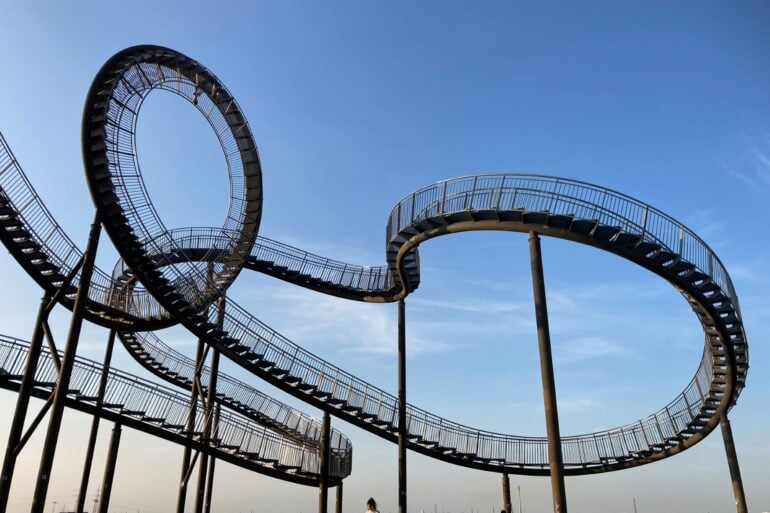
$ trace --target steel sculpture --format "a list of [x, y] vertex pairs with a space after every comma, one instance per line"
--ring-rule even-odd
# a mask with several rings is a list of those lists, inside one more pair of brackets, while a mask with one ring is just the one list
[[[103, 225], [122, 258], [111, 275], [94, 269], [92, 278], [86, 280], [90, 265], [46, 210], [3, 141], [0, 147], [0, 237], [16, 259], [45, 290], [44, 306], [58, 302], [74, 310], [73, 316], [118, 330], [125, 346], [139, 359], [166, 379], [191, 389], [200, 388], [202, 364], [173, 354], [147, 331], [179, 322], [206, 345], [266, 381], [332, 415], [399, 444], [399, 506], [406, 511], [406, 448], [458, 465], [506, 474], [552, 475], [555, 506], [565, 513], [562, 476], [612, 471], [657, 461], [693, 446], [721, 423], [726, 442], [730, 438], [726, 415], [743, 389], [748, 369], [748, 350], [737, 297], [728, 273], [714, 252], [687, 227], [652, 207], [609, 189], [569, 179], [509, 174], [471, 176], [439, 182], [408, 195], [397, 204], [387, 220], [386, 266], [366, 267], [330, 260], [257, 235], [261, 213], [262, 191], [258, 156], [245, 117], [228, 91], [199, 63], [173, 50], [154, 46], [128, 48], [110, 59], [98, 73], [88, 94], [83, 123], [83, 150], [87, 179], [97, 213], [94, 231]], [[698, 369], [684, 391], [659, 410], [635, 422], [600, 432], [560, 436], [551, 376], [544, 293], [537, 307], [546, 406], [552, 403], [547, 439], [488, 432], [443, 419], [406, 403], [405, 342], [405, 298], [420, 285], [418, 245], [434, 237], [472, 230], [510, 231], [531, 234], [534, 290], [542, 289], [542, 270], [538, 248], [541, 235], [574, 241], [616, 254], [645, 268], [672, 284], [690, 304], [705, 333], [704, 351]], [[271, 329], [232, 301], [219, 315], [212, 307], [244, 267], [323, 293], [371, 303], [399, 302], [399, 392], [397, 398], [315, 356]], [[167, 90], [189, 100], [208, 120], [226, 152], [231, 185], [231, 203], [224, 227], [168, 230], [157, 214], [143, 184], [134, 144], [136, 120], [144, 98], [154, 90]], [[732, 469], [737, 469], [733, 443], [725, 443]], [[186, 368], [184, 378], [165, 362]], [[741, 486], [735, 486], [737, 503], [744, 503]], [[195, 445], [195, 440], [185, 436], [182, 444]], [[238, 400], [220, 405], [238, 408]], [[732, 472], [733, 480], [740, 484], [739, 472]], [[217, 448], [199, 447], [213, 455]]]

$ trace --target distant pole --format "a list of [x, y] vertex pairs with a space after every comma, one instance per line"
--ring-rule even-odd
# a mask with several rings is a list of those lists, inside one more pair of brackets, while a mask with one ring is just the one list
[[510, 484], [509, 476], [507, 473], [503, 473], [502, 476], [503, 502], [503, 508], [506, 513], [511, 513], [512, 507], [511, 501]]
[[720, 423], [722, 431], [727, 459], [732, 482], [735, 499], [736, 509], [738, 513], [747, 513], [747, 508], [742, 479], [739, 466], [730, 423], [726, 413], [723, 413], [720, 418]]
[[521, 496], [520, 485], [517, 485], [518, 492], [519, 506], [519, 513], [521, 513], [523, 512], [522, 507], [522, 501]]
[[633, 497], [633, 503], [634, 509], [634, 513], [638, 513], [637, 511], [637, 507], [635, 497]]
[[405, 354], [406, 350], [405, 346], [406, 342], [405, 337], [405, 304], [404, 299], [400, 299], [398, 305], [398, 400], [399, 410], [398, 443], [399, 487], [399, 513], [407, 513], [407, 484], [406, 447], [407, 443], [406, 408], [406, 358]]
[[531, 231], [529, 237], [532, 277], [537, 326], [546, 421], [550, 470], [554, 513], [567, 513], [567, 507], [564, 480], [561, 441], [559, 429], [557, 404], [548, 319], [542, 260], [539, 236], [536, 232]]

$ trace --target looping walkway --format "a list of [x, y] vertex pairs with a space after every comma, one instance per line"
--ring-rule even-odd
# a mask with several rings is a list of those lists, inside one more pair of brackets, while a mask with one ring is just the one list
[[[396, 397], [321, 359], [276, 332], [238, 305], [229, 301], [221, 325], [209, 305], [223, 292], [244, 266], [320, 292], [372, 303], [403, 299], [420, 285], [418, 245], [434, 237], [470, 230], [532, 231], [589, 245], [619, 255], [659, 275], [677, 288], [695, 311], [705, 335], [705, 348], [697, 372], [686, 388], [660, 410], [626, 425], [593, 433], [562, 437], [565, 475], [604, 472], [652, 462], [689, 448], [709, 433], [738, 398], [748, 370], [748, 351], [737, 298], [728, 274], [712, 250], [688, 228], [650, 206], [615, 191], [572, 180], [526, 175], [480, 175], [438, 182], [403, 198], [390, 213], [387, 226], [386, 267], [365, 267], [333, 261], [256, 235], [261, 209], [261, 178], [257, 180], [256, 148], [238, 134], [249, 127], [230, 94], [209, 86], [199, 87], [200, 64], [174, 51], [157, 47], [139, 47], [123, 51], [107, 63], [96, 78], [87, 101], [83, 141], [89, 187], [101, 221], [124, 261], [111, 276], [101, 272], [88, 309], [89, 320], [128, 332], [154, 329], [176, 322], [250, 372], [302, 400], [388, 440], [396, 441], [399, 411]], [[225, 147], [234, 162], [244, 162], [238, 210], [223, 228], [170, 231], [162, 225], [143, 186], [133, 143], [135, 120], [144, 95], [155, 88], [174, 91], [208, 113], [220, 112], [222, 123], [211, 124], [218, 136], [230, 130], [234, 141]], [[3, 142], [0, 158], [0, 237], [22, 266], [47, 290], [76, 285], [79, 252], [48, 214]], [[548, 475], [547, 439], [490, 432], [452, 422], [410, 405], [405, 412], [410, 449], [463, 466], [499, 472]], [[135, 337], [128, 347], [158, 363], [145, 338]], [[199, 261], [208, 260], [216, 265], [213, 283]], [[72, 294], [63, 295], [61, 302], [69, 306]], [[135, 277], [145, 288], [139, 289], [130, 284]]]

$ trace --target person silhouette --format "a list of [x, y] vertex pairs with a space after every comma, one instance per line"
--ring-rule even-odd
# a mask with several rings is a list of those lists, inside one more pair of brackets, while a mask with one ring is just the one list
[[367, 504], [367, 509], [366, 513], [379, 513], [375, 499], [370, 497], [367, 501], [366, 506]]

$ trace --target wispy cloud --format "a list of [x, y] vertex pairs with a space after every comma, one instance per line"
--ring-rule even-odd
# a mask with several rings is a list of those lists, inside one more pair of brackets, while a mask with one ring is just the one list
[[734, 178], [748, 186], [754, 191], [763, 192], [770, 190], [770, 135], [760, 142], [751, 142], [746, 145], [742, 156], [737, 160], [724, 165], [724, 167], [730, 177]]
[[593, 398], [561, 398], [558, 402], [558, 408], [564, 412], [583, 412], [587, 410], [592, 410], [600, 408], [604, 406], [603, 402]]
[[[326, 348], [333, 351], [350, 351], [375, 355], [391, 355], [397, 353], [397, 322], [394, 308], [384, 305], [375, 305], [352, 302], [308, 292], [295, 287], [270, 286], [262, 288], [249, 302], [256, 305], [254, 311], [260, 312], [259, 316], [270, 324], [273, 319], [280, 319], [282, 326], [278, 331], [299, 344], [307, 347]], [[418, 329], [411, 329], [406, 351], [411, 356], [445, 351], [452, 347], [433, 336], [427, 336]]]
[[441, 310], [450, 310], [474, 313], [490, 314], [509, 313], [517, 313], [524, 312], [531, 313], [532, 306], [528, 304], [512, 302], [490, 301], [472, 299], [461, 302], [453, 302], [440, 300], [420, 298], [409, 299], [410, 304], [420, 307], [426, 307], [435, 308]]
[[620, 344], [616, 341], [594, 336], [581, 337], [568, 340], [555, 347], [554, 352], [554, 356], [557, 363], [564, 364], [568, 364], [577, 363], [589, 360], [612, 357], [629, 357], [634, 355], [632, 350]]

